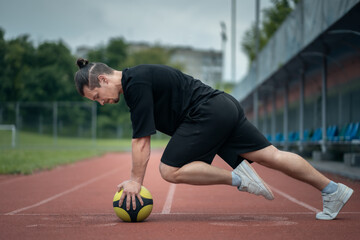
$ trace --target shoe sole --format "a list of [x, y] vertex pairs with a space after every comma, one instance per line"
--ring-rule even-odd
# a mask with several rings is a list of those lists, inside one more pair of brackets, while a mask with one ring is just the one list
[[[268, 200], [274, 200], [274, 196], [270, 188], [257, 173], [251, 165], [245, 160], [242, 161], [246, 164], [242, 165], [241, 165], [246, 171], [247, 172], [252, 172], [255, 176], [258, 180], [259, 179], [261, 183], [264, 187], [269, 193], [270, 194], [270, 198], [263, 196]], [[251, 177], [253, 178], [252, 175]], [[247, 168], [249, 169], [246, 169]]]
[[[346, 195], [343, 201], [344, 203], [337, 212], [331, 215], [330, 218], [322, 218], [320, 217], [321, 218], [316, 217], [316, 219], [321, 220], [332, 220], [336, 218], [338, 214], [341, 210], [346, 204], [352, 195], [354, 191], [350, 188], [344, 185], [346, 188], [343, 194], [345, 194]], [[328, 216], [330, 215], [326, 215], [324, 216]]]

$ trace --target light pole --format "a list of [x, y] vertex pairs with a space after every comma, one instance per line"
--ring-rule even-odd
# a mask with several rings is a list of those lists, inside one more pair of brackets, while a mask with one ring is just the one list
[[231, 81], [235, 82], [236, 76], [236, 0], [232, 0], [231, 3], [231, 79], [232, 77]]
[[221, 39], [222, 41], [221, 45], [222, 53], [222, 71], [221, 86], [224, 81], [225, 79], [225, 63], [226, 43], [227, 39], [226, 30], [226, 26], [225, 22], [220, 22], [221, 30]]

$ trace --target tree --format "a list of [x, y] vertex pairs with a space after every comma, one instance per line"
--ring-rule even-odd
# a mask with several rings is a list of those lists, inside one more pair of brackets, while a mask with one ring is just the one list
[[86, 59], [87, 58], [89, 61], [94, 62], [101, 62], [106, 63], [106, 54], [105, 47], [103, 46], [99, 46], [96, 48], [88, 51]]
[[35, 53], [35, 60], [32, 66], [33, 73], [31, 77], [23, 79], [25, 87], [21, 99], [28, 101], [50, 101], [73, 100], [78, 100], [80, 99], [74, 87], [73, 75], [76, 70], [75, 63], [75, 58], [72, 56], [70, 51], [62, 41], [56, 42], [45, 42], [39, 45]]
[[[246, 31], [241, 43], [241, 47], [243, 52], [245, 53], [251, 63], [256, 57], [256, 25], [254, 24], [253, 23], [250, 29]], [[265, 36], [263, 32], [261, 31], [259, 31], [259, 50], [263, 48], [266, 44], [267, 41]]]
[[[300, 0], [271, 0], [273, 6], [270, 7], [263, 10], [263, 20], [259, 29], [259, 41], [260, 39], [259, 50], [260, 50], [264, 47], [273, 35], [281, 25], [287, 17], [293, 10], [290, 4], [296, 5]], [[246, 31], [244, 36], [241, 42], [241, 46], [242, 50], [248, 58], [250, 63], [256, 58], [256, 27], [253, 23], [250, 28]]]
[[[270, 7], [263, 10], [264, 18], [262, 25], [263, 32], [265, 36], [266, 42], [269, 40], [281, 25], [290, 13], [293, 11], [288, 0], [272, 0], [272, 2], [275, 6], [274, 7]], [[293, 0], [295, 4], [298, 1], [294, 0]]]
[[4, 72], [5, 66], [5, 62], [6, 46], [6, 42], [4, 38], [5, 32], [1, 27], [0, 29], [0, 67], [1, 65], [0, 72], [0, 82], [1, 80], [0, 89], [0, 101], [4, 101], [6, 97], [4, 94], [8, 91], [6, 90], [11, 88], [11, 84], [8, 79], [5, 79], [5, 70]]
[[34, 55], [35, 49], [29, 39], [29, 35], [23, 35], [15, 39], [9, 41], [5, 43], [5, 51], [4, 58], [2, 80], [1, 88], [0, 93], [2, 101], [16, 101], [20, 99], [25, 87], [24, 79], [31, 78], [32, 74], [31, 66], [33, 65], [34, 61]]
[[87, 55], [87, 58], [92, 62], [102, 62], [115, 69], [117, 69], [122, 66], [127, 57], [127, 45], [124, 39], [120, 37], [116, 37], [118, 38], [111, 38], [106, 46], [99, 46], [93, 50], [90, 50]]
[[154, 46], [143, 50], [137, 51], [128, 56], [127, 60], [125, 61], [124, 66], [129, 67], [141, 64], [159, 64], [168, 65], [178, 69], [182, 71], [183, 67], [181, 64], [177, 64], [171, 63], [170, 59], [171, 57], [171, 51], [159, 46]]
[[106, 58], [108, 66], [112, 67], [113, 68], [119, 68], [123, 64], [127, 57], [127, 44], [126, 44], [124, 39], [119, 37], [117, 38], [111, 38], [106, 48]]

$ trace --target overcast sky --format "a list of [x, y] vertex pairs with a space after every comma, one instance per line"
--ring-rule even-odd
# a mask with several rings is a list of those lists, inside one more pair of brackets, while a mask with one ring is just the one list
[[[83, 45], [94, 47], [100, 44], [106, 44], [109, 38], [122, 36], [128, 41], [156, 43], [174, 46], [189, 46], [195, 48], [221, 50], [220, 22], [225, 21], [227, 28], [228, 38], [225, 65], [225, 78], [230, 79], [230, 43], [231, 0], [0, 0], [0, 27], [5, 29], [5, 39], [11, 39], [23, 34], [29, 34], [35, 45], [45, 41], [62, 39], [75, 53], [76, 48]], [[237, 42], [236, 46], [237, 60], [237, 79], [241, 78], [246, 74], [248, 65], [247, 59], [240, 49], [240, 42], [244, 33], [255, 20], [255, 0], [237, 0], [237, 19], [236, 23], [237, 29]], [[270, 0], [261, 0], [261, 8], [270, 7]]]

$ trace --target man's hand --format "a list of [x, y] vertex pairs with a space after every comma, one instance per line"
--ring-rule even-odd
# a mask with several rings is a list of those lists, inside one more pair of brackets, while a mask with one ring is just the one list
[[136, 197], [138, 198], [142, 206], [144, 205], [143, 201], [140, 195], [141, 185], [141, 184], [137, 182], [132, 180], [127, 180], [129, 181], [125, 181], [117, 186], [118, 187], [118, 191], [122, 191], [120, 190], [123, 189], [123, 193], [120, 198], [119, 203], [119, 207], [121, 206], [126, 196], [126, 209], [129, 210], [130, 210], [130, 201], [132, 201], [133, 210], [137, 209], [136, 208]]

